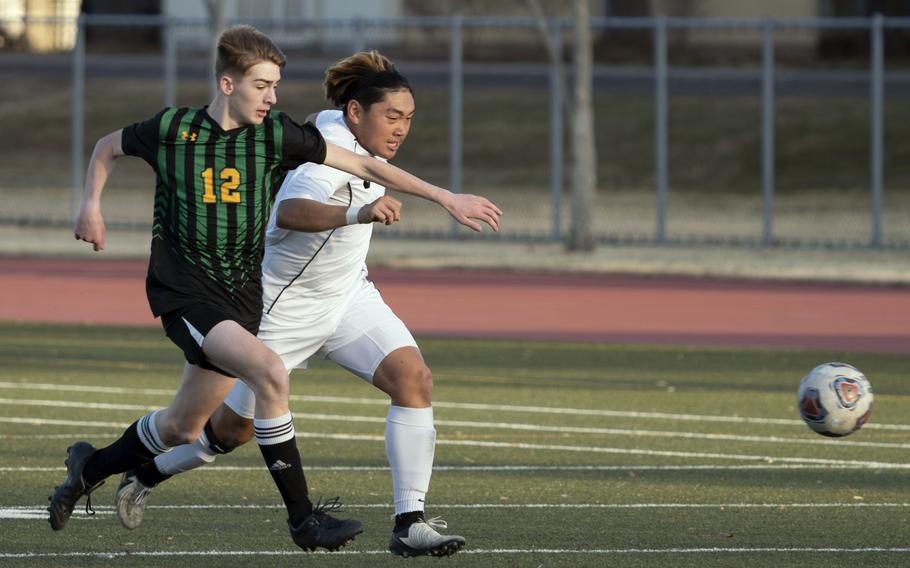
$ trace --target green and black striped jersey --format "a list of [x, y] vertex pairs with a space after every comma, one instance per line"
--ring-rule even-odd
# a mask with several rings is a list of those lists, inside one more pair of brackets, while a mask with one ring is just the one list
[[[285, 113], [271, 111], [261, 123], [226, 131], [210, 117], [204, 108], [167, 108], [149, 120], [123, 128], [122, 147], [125, 154], [141, 157], [152, 166], [157, 175], [154, 208], [153, 240], [150, 274], [172, 292], [190, 297], [203, 293], [209, 296], [214, 287], [228, 294], [220, 294], [226, 301], [246, 294], [249, 287], [259, 290], [264, 236], [275, 194], [287, 171], [305, 162], [323, 163], [326, 150], [325, 143], [315, 126], [295, 124]], [[150, 302], [156, 315], [174, 307], [155, 301], [150, 292]]]

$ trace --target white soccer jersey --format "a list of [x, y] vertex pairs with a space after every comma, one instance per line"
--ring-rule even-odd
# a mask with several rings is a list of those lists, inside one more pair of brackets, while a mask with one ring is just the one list
[[[328, 336], [337, 326], [349, 298], [366, 275], [366, 259], [373, 228], [372, 224], [355, 224], [317, 233], [283, 230], [276, 225], [276, 212], [282, 200], [304, 198], [331, 205], [360, 207], [384, 196], [385, 188], [374, 183], [366, 183], [350, 174], [324, 165], [307, 163], [290, 172], [279, 190], [267, 229], [265, 252], [262, 266], [264, 310], [260, 336], [264, 339], [274, 332], [286, 336], [289, 329], [310, 336]], [[319, 113], [316, 124], [326, 141], [362, 155], [371, 155], [357, 141], [345, 123], [341, 112], [333, 110]]]

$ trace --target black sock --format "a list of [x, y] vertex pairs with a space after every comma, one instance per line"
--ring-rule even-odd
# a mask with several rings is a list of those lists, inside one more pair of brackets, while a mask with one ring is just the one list
[[308, 496], [308, 489], [295, 438], [275, 444], [259, 445], [262, 454], [272, 477], [281, 494], [287, 509], [291, 526], [297, 526], [312, 514], [313, 506]]
[[395, 516], [395, 526], [393, 530], [395, 533], [409, 527], [414, 523], [424, 518], [424, 514], [423, 511], [414, 511], [410, 512], [404, 513]]
[[139, 482], [148, 487], [154, 487], [171, 477], [173, 475], [161, 473], [158, 469], [154, 461], [154, 460], [141, 464], [136, 470], [136, 476]]
[[89, 488], [112, 475], [133, 469], [144, 463], [154, 459], [155, 455], [141, 441], [137, 432], [138, 421], [132, 424], [117, 441], [106, 447], [96, 451], [86, 463], [83, 472], [83, 479]]

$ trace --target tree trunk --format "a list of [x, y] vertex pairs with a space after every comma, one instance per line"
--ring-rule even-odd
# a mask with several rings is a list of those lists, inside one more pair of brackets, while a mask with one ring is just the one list
[[592, 228], [592, 219], [596, 181], [596, 152], [594, 134], [592, 90], [593, 90], [592, 69], [593, 49], [590, 26], [590, 13], [589, 0], [574, 0], [575, 33], [574, 50], [575, 69], [572, 117], [572, 153], [573, 159], [572, 190], [572, 218], [567, 247], [571, 251], [592, 251], [594, 247]]
[[214, 99], [216, 93], [218, 88], [217, 83], [213, 76], [218, 55], [218, 41], [225, 28], [226, 14], [226, 6], [225, 0], [207, 0], [206, 5], [209, 12], [212, 43], [210, 58], [209, 73], [211, 73], [210, 80], [210, 99]]

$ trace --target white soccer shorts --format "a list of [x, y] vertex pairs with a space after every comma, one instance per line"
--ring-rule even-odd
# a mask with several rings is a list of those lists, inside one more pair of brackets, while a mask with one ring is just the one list
[[[404, 324], [384, 302], [379, 292], [369, 280], [364, 279], [361, 287], [352, 296], [346, 307], [338, 325], [328, 336], [304, 336], [297, 330], [291, 330], [285, 335], [272, 332], [266, 337], [260, 337], [264, 344], [279, 355], [289, 370], [296, 368], [306, 368], [308, 359], [313, 355], [330, 360], [350, 371], [367, 382], [372, 382], [373, 375], [380, 364], [388, 355], [399, 348], [417, 345], [411, 333]], [[254, 418], [255, 402], [254, 392], [240, 379], [225, 399], [225, 404], [240, 416], [250, 419]]]

